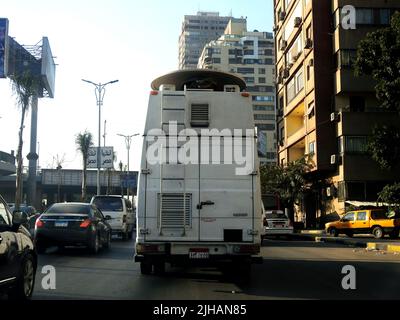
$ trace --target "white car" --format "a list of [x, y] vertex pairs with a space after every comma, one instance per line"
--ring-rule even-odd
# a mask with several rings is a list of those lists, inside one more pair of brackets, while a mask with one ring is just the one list
[[265, 211], [263, 217], [264, 234], [262, 234], [262, 238], [272, 235], [273, 236], [277, 236], [293, 234], [294, 231], [293, 224], [283, 211], [279, 210], [274, 210], [270, 211]]
[[109, 216], [109, 223], [112, 229], [112, 234], [121, 236], [125, 240], [132, 239], [136, 225], [136, 220], [135, 211], [130, 201], [121, 196], [94, 196], [91, 201], [91, 204], [95, 204], [102, 212], [105, 217]]

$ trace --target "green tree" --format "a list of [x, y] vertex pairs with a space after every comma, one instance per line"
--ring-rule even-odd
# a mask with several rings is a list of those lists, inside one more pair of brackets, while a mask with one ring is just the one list
[[376, 83], [375, 87], [378, 100], [382, 103], [382, 107], [391, 110], [400, 112], [400, 11], [393, 16], [390, 27], [380, 29], [367, 35], [365, 39], [359, 43], [355, 67], [356, 75], [367, 75], [372, 76]]
[[19, 210], [22, 199], [23, 169], [23, 159], [22, 155], [23, 149], [23, 130], [24, 132], [26, 114], [28, 113], [33, 98], [38, 95], [38, 92], [40, 80], [38, 77], [33, 76], [30, 71], [24, 71], [23, 73], [17, 74], [10, 76], [12, 87], [13, 92], [16, 97], [16, 105], [20, 108], [21, 114], [18, 138], [18, 146], [16, 158], [17, 158], [16, 187], [15, 202], [15, 206], [16, 210]]
[[389, 205], [390, 209], [399, 210], [400, 208], [400, 183], [396, 183], [392, 185], [388, 185], [377, 195], [379, 196], [378, 201], [379, 202], [387, 203]]
[[390, 170], [394, 168], [399, 165], [400, 159], [400, 129], [397, 127], [384, 125], [382, 126], [377, 126], [373, 129], [373, 133], [368, 142], [368, 150], [373, 158], [379, 165], [382, 169], [386, 170]]
[[[355, 64], [355, 69], [356, 75], [365, 75], [372, 76], [376, 83], [375, 89], [377, 97], [381, 104], [381, 107], [387, 110], [400, 112], [400, 11], [393, 16], [390, 27], [380, 29], [367, 35], [365, 39], [361, 41], [358, 47], [357, 58]], [[400, 162], [400, 130], [398, 127], [383, 125], [385, 126], [376, 126], [368, 144], [368, 149], [372, 157], [379, 165], [383, 169], [390, 170]]]
[[279, 197], [285, 207], [289, 209], [291, 220], [294, 216], [294, 205], [300, 204], [306, 192], [308, 181], [306, 175], [310, 172], [312, 165], [307, 157], [305, 157], [293, 162], [288, 163], [286, 166], [272, 165], [265, 165], [260, 168], [261, 178], [262, 192], [266, 194], [273, 194]]
[[86, 195], [87, 183], [87, 163], [89, 154], [89, 150], [92, 145], [93, 147], [93, 136], [90, 132], [86, 131], [83, 133], [79, 133], [76, 137], [75, 141], [77, 148], [77, 150], [81, 152], [83, 163], [83, 169], [82, 188], [82, 192], [81, 197], [82, 201], [86, 201], [87, 193]]

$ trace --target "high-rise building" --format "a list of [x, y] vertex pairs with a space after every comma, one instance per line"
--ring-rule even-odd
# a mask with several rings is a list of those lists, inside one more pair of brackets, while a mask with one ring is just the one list
[[274, 42], [272, 33], [255, 31], [251, 32], [247, 32], [247, 22], [242, 19], [236, 19], [232, 18], [229, 23], [224, 33], [218, 40], [212, 41], [205, 45], [199, 60], [198, 68], [205, 69], [210, 69], [227, 72], [236, 73], [243, 77], [247, 85], [247, 91], [252, 94], [255, 124], [258, 130], [258, 149], [261, 163], [277, 163], [276, 116], [275, 108], [274, 71]]
[[179, 69], [196, 69], [200, 55], [205, 45], [210, 41], [218, 39], [224, 32], [231, 17], [221, 17], [218, 12], [198, 12], [197, 15], [185, 15], [182, 27], [182, 31], [179, 40]]
[[[379, 28], [388, 26], [391, 16], [400, 5], [398, 0], [274, 0], [275, 23], [277, 86], [278, 127], [279, 145], [279, 162], [283, 165], [307, 155], [312, 156], [314, 167], [311, 174], [320, 184], [318, 189], [310, 191], [295, 214], [295, 220], [305, 222], [307, 227], [323, 227], [324, 222], [344, 213], [350, 205], [377, 201], [377, 194], [387, 184], [392, 182], [400, 177], [399, 172], [389, 172], [380, 169], [367, 152], [367, 140], [376, 124], [400, 124], [398, 115], [381, 109], [374, 90], [374, 81], [369, 77], [355, 77], [353, 65], [359, 43], [367, 34]], [[348, 5], [355, 7], [355, 29], [348, 28], [349, 16], [341, 10]]]

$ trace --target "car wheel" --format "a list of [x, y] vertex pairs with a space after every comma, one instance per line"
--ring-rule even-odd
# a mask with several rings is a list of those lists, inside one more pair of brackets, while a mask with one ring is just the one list
[[110, 249], [111, 245], [111, 233], [108, 233], [106, 242], [103, 244], [104, 248], [106, 249]]
[[97, 233], [95, 237], [92, 241], [89, 246], [91, 252], [95, 254], [97, 254], [99, 252], [100, 244], [99, 236]]
[[9, 293], [9, 299], [24, 300], [30, 299], [33, 293], [35, 280], [35, 264], [33, 256], [29, 253], [24, 259], [21, 267], [21, 271], [16, 283]]
[[373, 236], [377, 239], [379, 239], [383, 238], [384, 234], [383, 230], [382, 228], [378, 226], [379, 227], [374, 227], [372, 231]]
[[339, 233], [337, 229], [335, 228], [331, 228], [328, 232], [330, 236], [337, 237], [339, 236]]
[[142, 261], [140, 264], [141, 274], [144, 275], [150, 275], [152, 272], [152, 264], [148, 262]]

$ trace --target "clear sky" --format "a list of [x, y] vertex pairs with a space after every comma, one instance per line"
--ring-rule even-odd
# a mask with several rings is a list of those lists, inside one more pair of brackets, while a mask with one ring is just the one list
[[[138, 1], [128, 0], [11, 0], [0, 0], [0, 17], [9, 18], [9, 35], [13, 37], [21, 44], [31, 45], [38, 43], [43, 36], [48, 37], [57, 63], [55, 99], [40, 99], [39, 104], [38, 139], [39, 143], [39, 165], [44, 168], [53, 168], [57, 165], [52, 159], [65, 157], [63, 168], [81, 169], [81, 159], [74, 142], [76, 134], [86, 129], [93, 134], [97, 146], [98, 124], [98, 110], [93, 86], [82, 82], [82, 78], [98, 83], [104, 83], [117, 79], [121, 82], [107, 87], [102, 114], [102, 123], [107, 119], [107, 130], [106, 145], [114, 146], [119, 161], [127, 162], [127, 154], [123, 138], [117, 136], [118, 133], [127, 134], [143, 133], [150, 84], [153, 79], [178, 68], [178, 40], [184, 15], [195, 14], [199, 11], [218, 11], [223, 16], [248, 17], [248, 29], [272, 32], [273, 20], [273, 0], [228, 1], [222, 0], [169, 0]], [[17, 149], [19, 116], [9, 80], [0, 78], [0, 150], [7, 152]], [[142, 138], [138, 136], [133, 142], [130, 167], [135, 170], [139, 170]], [[24, 139], [24, 157], [29, 151], [30, 127], [30, 112], [26, 119]], [[24, 165], [29, 165], [25, 157]]]

